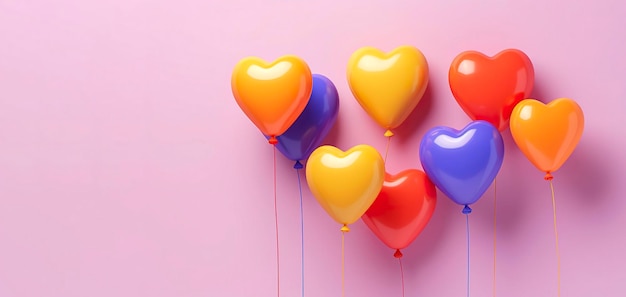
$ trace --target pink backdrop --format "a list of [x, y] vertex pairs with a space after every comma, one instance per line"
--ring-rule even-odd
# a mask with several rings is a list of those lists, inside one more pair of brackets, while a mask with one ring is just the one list
[[[332, 78], [341, 96], [340, 120], [326, 141], [343, 149], [362, 143], [384, 150], [383, 130], [374, 124], [351, 96], [344, 74], [350, 53], [366, 44], [387, 50], [406, 43], [420, 48], [430, 63], [431, 81], [426, 96], [412, 117], [397, 132], [389, 152], [388, 172], [419, 166], [419, 141], [426, 130], [438, 124], [461, 128], [469, 121], [452, 97], [447, 84], [447, 69], [455, 55], [471, 48], [491, 55], [505, 48], [520, 48], [534, 61], [536, 75], [535, 98], [546, 101], [567, 96], [579, 102], [586, 115], [585, 133], [577, 149], [555, 178], [561, 244], [563, 297], [626, 296], [626, 232], [624, 133], [618, 122], [626, 111], [625, 2], [620, 0], [588, 2], [560, 1], [390, 1], [235, 1], [163, 0], [59, 1], [1, 0], [0, 9], [0, 297], [219, 296], [276, 296], [272, 166], [272, 149], [236, 105], [229, 87], [232, 66], [241, 58], [252, 54], [270, 60], [285, 54], [296, 54], [306, 60], [314, 71]], [[510, 133], [505, 133], [506, 155], [498, 180], [498, 296], [556, 296], [556, 269], [549, 185], [513, 144]], [[459, 207], [441, 194], [432, 222], [405, 252], [406, 296], [465, 296], [465, 222]], [[346, 296], [400, 296], [399, 267], [391, 252], [359, 220], [346, 238]], [[306, 296], [340, 296], [340, 228], [320, 207], [304, 187]], [[297, 182], [291, 160], [278, 158], [278, 188], [282, 284], [282, 296], [300, 296], [300, 232]], [[491, 189], [474, 207], [472, 218], [471, 292], [475, 296], [492, 296], [493, 193]]]

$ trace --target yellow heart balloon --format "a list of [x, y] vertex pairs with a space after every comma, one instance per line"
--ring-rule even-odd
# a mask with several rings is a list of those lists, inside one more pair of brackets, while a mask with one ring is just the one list
[[344, 152], [334, 146], [326, 145], [317, 148], [310, 156], [306, 165], [306, 177], [309, 188], [322, 207], [334, 220], [343, 225], [347, 230], [347, 225], [352, 224], [360, 218], [374, 202], [382, 187], [385, 175], [384, 161], [379, 153], [372, 147], [368, 145], [357, 145]]
[[393, 135], [390, 130], [395, 128], [402, 124], [415, 108], [421, 99], [426, 89], [429, 79], [429, 71], [426, 59], [419, 49], [412, 46], [399, 46], [387, 54], [373, 47], [362, 47], [352, 54], [347, 67], [347, 77], [350, 88], [354, 96], [362, 107], [379, 125], [388, 130], [386, 136]]
[[276, 140], [276, 136], [283, 134], [295, 121], [307, 105], [312, 89], [312, 74], [307, 64], [299, 57], [288, 55], [276, 59], [273, 63], [268, 63], [257, 57], [248, 57], [241, 60], [234, 68], [231, 79], [232, 92], [239, 106], [263, 134], [271, 136], [270, 143]]

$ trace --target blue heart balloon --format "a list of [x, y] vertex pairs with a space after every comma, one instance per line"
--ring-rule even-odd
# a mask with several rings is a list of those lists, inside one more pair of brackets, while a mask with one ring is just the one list
[[278, 142], [275, 147], [286, 157], [291, 160], [296, 161], [295, 168], [302, 168], [302, 164], [298, 161], [304, 160], [320, 145], [336, 121], [339, 108], [339, 98], [337, 90], [331, 80], [324, 76], [319, 74], [312, 75], [312, 90], [310, 98], [305, 108], [301, 114], [286, 132], [277, 137]]
[[460, 131], [448, 127], [438, 126], [428, 131], [422, 139], [420, 147], [420, 159], [423, 168], [427, 175], [440, 190], [457, 204], [465, 205], [464, 213], [472, 212], [468, 205], [475, 203], [483, 195], [495, 178], [501, 167], [504, 155], [504, 145], [502, 137], [498, 130], [488, 122], [479, 120], [472, 122]]

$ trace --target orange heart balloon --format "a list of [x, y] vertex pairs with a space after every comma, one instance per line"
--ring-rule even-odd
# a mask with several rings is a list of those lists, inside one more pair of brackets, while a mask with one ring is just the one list
[[528, 56], [520, 50], [514, 49], [508, 49], [500, 52], [493, 57], [489, 57], [479, 52], [473, 51], [467, 51], [458, 55], [451, 64], [449, 71], [449, 84], [454, 97], [459, 105], [472, 120], [484, 120], [489, 122], [501, 131], [507, 128], [511, 112], [518, 102], [529, 97], [534, 85], [534, 68]]
[[401, 46], [388, 53], [384, 53], [374, 47], [363, 47], [352, 54], [347, 67], [347, 77], [350, 88], [354, 96], [362, 107], [379, 125], [388, 130], [386, 136], [394, 135], [389, 131], [401, 125], [416, 107], [425, 92], [429, 78], [428, 64], [423, 54], [416, 48], [412, 46]]
[[270, 143], [277, 143], [276, 137], [284, 133], [295, 121], [303, 111], [309, 99], [312, 89], [312, 74], [307, 64], [299, 57], [288, 55], [279, 58], [270, 64], [257, 57], [248, 57], [239, 61], [233, 71], [231, 79], [232, 92], [239, 106], [247, 116], [263, 134], [270, 136]]
[[345, 152], [333, 146], [326, 145], [319, 147], [311, 153], [306, 165], [306, 179], [311, 191], [324, 210], [337, 222], [344, 225], [341, 231], [347, 231], [347, 225], [353, 223], [359, 219], [371, 205], [382, 188], [385, 173], [384, 162], [380, 154], [372, 147], [368, 145], [357, 145]]
[[584, 116], [581, 108], [576, 102], [568, 98], [559, 98], [546, 105], [536, 99], [526, 99], [517, 104], [513, 110], [510, 121], [510, 128], [512, 136], [516, 144], [529, 160], [540, 170], [546, 173], [546, 179], [551, 179], [551, 173], [559, 169], [574, 151], [582, 135], [584, 124]]

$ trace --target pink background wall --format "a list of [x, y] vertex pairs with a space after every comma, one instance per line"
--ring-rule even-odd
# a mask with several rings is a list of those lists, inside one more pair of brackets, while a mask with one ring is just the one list
[[[359, 47], [370, 45], [386, 50], [408, 43], [421, 49], [430, 63], [431, 81], [426, 96], [392, 142], [388, 165], [389, 172], [419, 167], [418, 144], [424, 132], [437, 124], [461, 128], [469, 121], [450, 94], [446, 74], [452, 59], [461, 51], [475, 49], [491, 55], [505, 48], [520, 48], [535, 64], [536, 84], [533, 97], [546, 101], [567, 96], [579, 102], [586, 115], [586, 128], [580, 145], [555, 178], [561, 240], [563, 296], [626, 296], [626, 194], [623, 121], [626, 109], [625, 4], [622, 0], [600, 1], [423, 1], [268, 1], [124, 0], [98, 1], [68, 0], [48, 1], [0, 0], [0, 297], [218, 296], [275, 296], [275, 250], [272, 183], [272, 148], [239, 109], [230, 92], [230, 70], [239, 59], [252, 54], [270, 60], [287, 53], [305, 58], [314, 72], [326, 75], [337, 85], [341, 98], [340, 120], [326, 141], [343, 149], [362, 143], [384, 150], [383, 132], [352, 99], [344, 74], [348, 58]], [[506, 155], [498, 180], [498, 296], [556, 296], [556, 271], [549, 186], [515, 146], [509, 133], [505, 133]], [[465, 296], [465, 223], [459, 207], [442, 195], [432, 221], [405, 253], [406, 296]], [[391, 252], [359, 220], [346, 237], [346, 296], [400, 296], [399, 268]], [[340, 296], [340, 227], [324, 213], [305, 186], [305, 247], [306, 291], [308, 296]], [[278, 159], [278, 191], [283, 296], [300, 296], [300, 247], [298, 191], [291, 160]], [[492, 282], [492, 190], [474, 206], [472, 217], [472, 295], [490, 297]]]

